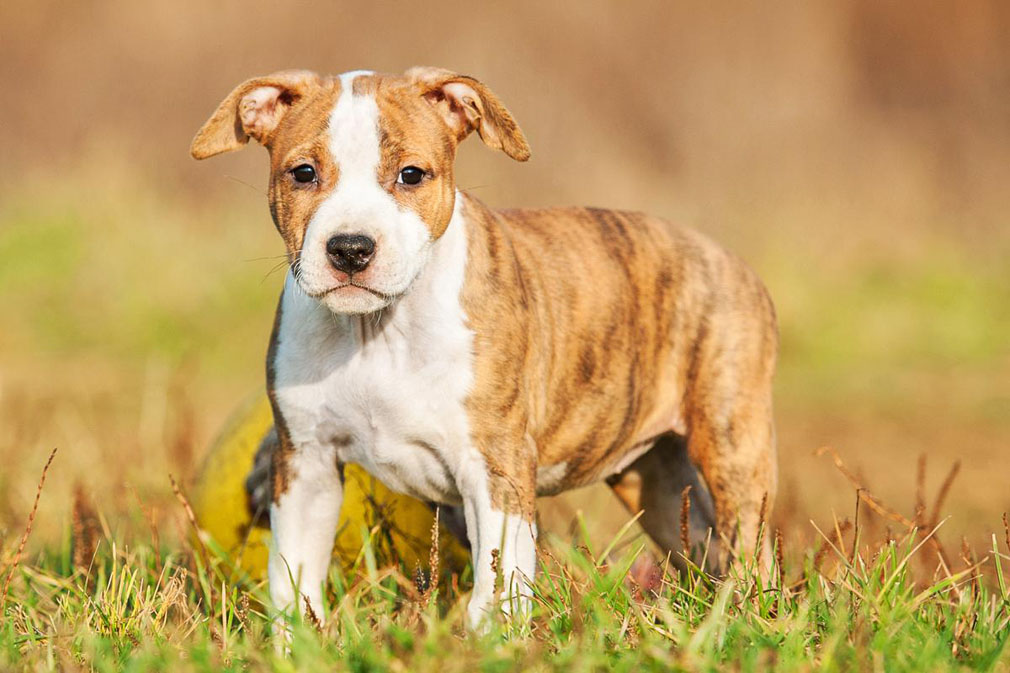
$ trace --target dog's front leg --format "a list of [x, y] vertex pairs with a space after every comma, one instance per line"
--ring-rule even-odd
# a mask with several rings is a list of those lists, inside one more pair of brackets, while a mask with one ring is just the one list
[[[528, 613], [536, 565], [536, 526], [533, 513], [532, 492], [516, 494], [517, 487], [516, 480], [489, 474], [481, 461], [475, 461], [474, 468], [462, 489], [467, 530], [471, 548], [474, 573], [474, 587], [468, 607], [468, 617], [471, 628], [478, 628], [490, 614], [495, 602], [495, 589], [499, 572], [502, 579], [502, 608], [512, 615], [524, 615]], [[535, 488], [531, 482], [529, 489]]]
[[270, 509], [272, 537], [268, 567], [271, 600], [278, 610], [287, 610], [293, 606], [296, 611], [306, 611], [306, 600], [321, 623], [325, 618], [323, 597], [342, 499], [343, 483], [334, 452], [323, 447], [307, 447], [280, 453], [275, 460], [275, 479], [281, 479], [281, 488], [275, 487], [275, 497]]

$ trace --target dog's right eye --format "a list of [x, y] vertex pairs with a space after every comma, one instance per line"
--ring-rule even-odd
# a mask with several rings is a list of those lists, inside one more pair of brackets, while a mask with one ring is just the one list
[[310, 183], [316, 181], [316, 173], [314, 168], [308, 164], [304, 164], [297, 166], [290, 171], [294, 180], [299, 183]]

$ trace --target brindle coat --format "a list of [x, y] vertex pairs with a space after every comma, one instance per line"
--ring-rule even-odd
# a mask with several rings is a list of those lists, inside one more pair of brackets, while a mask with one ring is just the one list
[[[774, 310], [764, 286], [749, 267], [705, 236], [642, 214], [589, 208], [494, 210], [462, 193], [468, 252], [462, 302], [474, 340], [474, 384], [466, 403], [473, 444], [485, 456], [493, 505], [533, 520], [535, 498], [604, 479], [631, 511], [645, 510], [640, 522], [661, 547], [680, 552], [679, 518], [682, 488], [693, 485], [692, 541], [704, 540], [707, 527], [714, 527], [717, 552], [710, 556], [712, 569], [724, 569], [728, 559], [753, 551], [763, 510], [775, 498], [776, 472], [771, 391], [778, 342]], [[395, 155], [411, 154], [413, 138], [429, 138], [434, 124], [444, 136], [441, 147], [426, 147], [432, 172], [444, 178], [425, 192], [396, 198], [422, 215], [435, 240], [445, 229], [453, 210], [452, 164], [457, 143], [475, 129], [487, 143], [522, 161], [530, 155], [524, 136], [500, 101], [476, 80], [433, 69], [416, 69], [403, 76], [362, 76], [353, 85], [383, 101], [382, 144], [396, 147]], [[294, 263], [298, 258], [307, 220], [326, 194], [296, 195], [290, 183], [279, 180], [292, 147], [315, 135], [340, 93], [339, 80], [296, 71], [248, 81], [229, 96], [193, 142], [193, 155], [201, 158], [240, 147], [252, 136], [270, 149], [273, 174], [270, 189], [271, 211]], [[290, 446], [283, 417], [274, 405], [280, 447], [274, 453], [274, 501], [287, 489]], [[282, 93], [256, 124], [248, 123], [240, 102], [252, 89], [276, 86]], [[480, 100], [448, 101], [441, 92], [447, 80], [466, 81]], [[339, 167], [325, 161], [326, 146], [311, 146], [324, 183], [336, 183]], [[538, 483], [538, 471], [553, 467], [552, 478]], [[396, 166], [380, 168], [380, 184]], [[415, 98], [425, 98], [430, 106], [407, 103]], [[268, 360], [268, 384], [273, 360], [273, 345]]]
[[[694, 480], [675, 465], [683, 459], [667, 441], [649, 452], [663, 434], [686, 435], [687, 456], [700, 470], [714, 503], [716, 530], [733, 537], [738, 517], [747, 543], [754, 541], [762, 499], [775, 497], [775, 466], [771, 389], [777, 345], [774, 309], [763, 284], [745, 264], [699, 234], [641, 214], [582, 208], [493, 211], [468, 197], [466, 221], [474, 223], [464, 304], [476, 334], [477, 381], [469, 402], [474, 438], [498, 479], [496, 497], [506, 506], [532, 514], [536, 467], [565, 464], [563, 477], [538, 494], [552, 494], [605, 478], [633, 513], [647, 506], [642, 523], [663, 547], [680, 549], [675, 528], [681, 488]], [[677, 467], [664, 479], [665, 462]]]

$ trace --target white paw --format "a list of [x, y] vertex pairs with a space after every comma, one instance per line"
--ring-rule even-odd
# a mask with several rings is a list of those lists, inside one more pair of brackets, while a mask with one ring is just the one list
[[471, 597], [467, 609], [467, 625], [473, 631], [479, 633], [487, 633], [492, 623], [491, 614], [492, 603], [475, 595]]

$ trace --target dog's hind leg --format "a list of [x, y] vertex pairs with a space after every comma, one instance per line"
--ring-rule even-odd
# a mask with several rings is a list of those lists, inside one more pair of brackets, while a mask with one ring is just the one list
[[[688, 458], [697, 466], [709, 489], [715, 512], [716, 531], [722, 545], [718, 569], [727, 571], [731, 563], [757, 557], [761, 570], [770, 568], [770, 547], [767, 526], [776, 492], [777, 474], [772, 405], [772, 376], [775, 358], [775, 335], [768, 322], [762, 325], [755, 320], [753, 325], [722, 325], [712, 331], [709, 339], [700, 347], [690, 384], [692, 388], [686, 407]], [[760, 335], [763, 328], [765, 338], [754, 338], [754, 333]]]
[[696, 414], [692, 422], [688, 443], [688, 456], [697, 466], [709, 487], [715, 511], [716, 531], [723, 546], [718, 559], [720, 571], [726, 571], [731, 562], [757, 556], [762, 570], [767, 570], [771, 560], [767, 526], [776, 491], [777, 478], [773, 429], [769, 410], [738, 409], [724, 416], [714, 412]]
[[[660, 437], [652, 448], [620, 473], [606, 480], [615, 493], [632, 513], [643, 512], [638, 522], [664, 553], [669, 553], [672, 564], [684, 570], [684, 533], [682, 526], [684, 490], [690, 486], [687, 539], [689, 547], [685, 554], [696, 563], [701, 563], [704, 558], [709, 570], [714, 570], [719, 554], [719, 541], [714, 533], [715, 519], [713, 504], [707, 488], [694, 465], [688, 460], [686, 443], [683, 437], [671, 433]], [[706, 550], [706, 542], [710, 542], [711, 547]]]
[[721, 544], [717, 567], [720, 573], [726, 572], [732, 562], [757, 557], [763, 572], [770, 566], [770, 547], [767, 526], [776, 491], [776, 470], [773, 431], [770, 418], [752, 418], [749, 423], [747, 417], [734, 415], [722, 423], [707, 417], [695, 422], [688, 443], [688, 454], [692, 462], [698, 465], [699, 470], [709, 488], [715, 513], [716, 533]]

